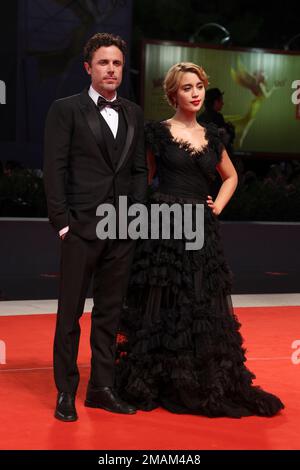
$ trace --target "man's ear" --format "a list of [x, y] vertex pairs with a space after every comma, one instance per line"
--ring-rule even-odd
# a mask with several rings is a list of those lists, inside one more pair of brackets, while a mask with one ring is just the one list
[[86, 71], [90, 76], [91, 74], [91, 68], [89, 63], [88, 62], [84, 62], [84, 67]]

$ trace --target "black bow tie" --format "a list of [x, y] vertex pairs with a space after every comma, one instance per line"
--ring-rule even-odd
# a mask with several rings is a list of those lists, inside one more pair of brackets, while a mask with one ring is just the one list
[[119, 111], [121, 104], [119, 100], [117, 99], [113, 101], [109, 101], [104, 98], [100, 96], [99, 96], [97, 101], [97, 105], [100, 111], [107, 106], [110, 107], [116, 111]]

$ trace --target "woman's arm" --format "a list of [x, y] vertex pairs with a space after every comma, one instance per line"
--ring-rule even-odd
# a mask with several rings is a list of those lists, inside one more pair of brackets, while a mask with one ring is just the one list
[[221, 160], [219, 164], [218, 164], [216, 168], [222, 179], [222, 185], [214, 202], [211, 196], [207, 196], [207, 203], [210, 208], [215, 215], [219, 215], [227, 204], [231, 198], [237, 186], [238, 181], [238, 177], [235, 169], [225, 149], [222, 151]]

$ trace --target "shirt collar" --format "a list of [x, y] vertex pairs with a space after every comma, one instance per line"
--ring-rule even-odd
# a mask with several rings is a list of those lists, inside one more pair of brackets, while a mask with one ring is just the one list
[[108, 101], [115, 101], [117, 98], [117, 92], [115, 95], [113, 99], [109, 100], [102, 95], [97, 92], [93, 87], [91, 84], [88, 93], [89, 95], [96, 105], [97, 105], [98, 100], [99, 96], [100, 96]]

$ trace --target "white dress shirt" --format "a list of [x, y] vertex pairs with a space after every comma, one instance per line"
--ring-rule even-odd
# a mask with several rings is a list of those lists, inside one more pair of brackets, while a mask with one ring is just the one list
[[[115, 139], [117, 134], [118, 129], [119, 119], [119, 115], [117, 111], [108, 106], [103, 108], [100, 112], [110, 128]], [[94, 102], [97, 106], [98, 97], [101, 96], [106, 99], [104, 96], [99, 94], [91, 85], [89, 89], [88, 93], [90, 97]], [[67, 233], [69, 230], [69, 226], [66, 226], [59, 231], [59, 235], [60, 237]], [[111, 100], [106, 100], [108, 101], [112, 101], [116, 100], [117, 96], [117, 93], [114, 98]]]
[[[116, 137], [118, 128], [119, 118], [119, 113], [115, 110], [108, 106], [103, 108], [100, 112], [110, 128], [112, 133], [114, 136], [115, 139]], [[115, 101], [117, 97], [117, 93], [114, 98], [110, 100], [107, 100], [104, 96], [99, 94], [91, 85], [88, 92], [89, 95], [96, 105], [99, 97], [100, 96], [108, 101]]]

